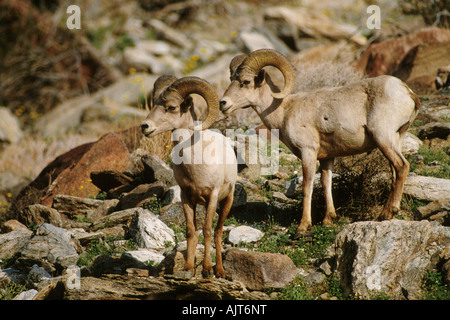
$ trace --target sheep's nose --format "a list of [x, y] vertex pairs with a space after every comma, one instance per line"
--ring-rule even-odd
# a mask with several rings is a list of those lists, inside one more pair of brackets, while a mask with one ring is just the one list
[[225, 106], [226, 106], [227, 102], [225, 99], [221, 99], [223, 100], [220, 100], [220, 110], [224, 111], [223, 110]]
[[148, 130], [149, 126], [148, 124], [144, 122], [144, 123], [141, 124], [141, 131], [144, 133], [146, 130], [147, 128]]

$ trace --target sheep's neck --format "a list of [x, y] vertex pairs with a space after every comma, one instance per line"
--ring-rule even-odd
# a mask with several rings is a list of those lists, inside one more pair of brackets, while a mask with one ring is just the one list
[[272, 97], [272, 90], [269, 85], [266, 84], [261, 90], [260, 101], [257, 105], [253, 106], [253, 108], [259, 116], [266, 127], [270, 129], [277, 129], [281, 128], [283, 122], [284, 114], [284, 110], [281, 105], [283, 101], [282, 99], [276, 99]]

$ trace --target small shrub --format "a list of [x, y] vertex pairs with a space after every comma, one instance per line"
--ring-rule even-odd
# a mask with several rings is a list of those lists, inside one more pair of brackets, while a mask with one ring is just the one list
[[295, 279], [284, 288], [283, 288], [279, 294], [278, 293], [277, 299], [282, 300], [312, 300], [313, 298], [312, 294], [309, 291], [306, 283], [302, 276], [297, 276]]
[[0, 283], [0, 300], [11, 300], [15, 297], [22, 292], [28, 290], [25, 286], [18, 284], [12, 281], [6, 280], [1, 280]]
[[422, 288], [423, 292], [422, 299], [427, 300], [450, 300], [450, 287], [443, 282], [442, 275], [440, 272], [435, 271], [431, 271], [424, 274]]

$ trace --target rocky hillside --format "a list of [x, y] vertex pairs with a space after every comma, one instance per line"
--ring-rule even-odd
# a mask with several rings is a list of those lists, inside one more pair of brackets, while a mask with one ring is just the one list
[[[440, 14], [446, 7], [428, 6], [428, 1], [376, 1], [381, 13], [381, 29], [368, 29], [367, 4], [362, 1], [249, 1], [157, 0], [97, 1], [95, 7], [85, 0], [75, 1], [81, 10], [81, 29], [67, 29], [66, 5], [58, 1], [0, 0], [0, 31], [7, 36], [0, 38], [0, 265], [0, 299], [248, 299], [450, 299], [450, 36], [448, 16]], [[302, 207], [301, 162], [281, 143], [279, 147], [279, 170], [271, 175], [260, 175], [262, 163], [241, 166], [233, 206], [225, 227], [223, 261], [227, 279], [202, 279], [203, 242], [199, 244], [196, 257], [197, 274], [191, 281], [178, 277], [186, 256], [185, 227], [179, 189], [170, 166], [171, 134], [163, 134], [150, 139], [143, 137], [138, 126], [144, 117], [154, 81], [162, 74], [195, 75], [210, 81], [220, 96], [229, 83], [228, 63], [235, 55], [261, 48], [274, 48], [289, 57], [299, 71], [297, 89], [307, 90], [323, 86], [339, 86], [362, 78], [388, 74], [402, 78], [420, 97], [422, 107], [403, 144], [403, 151], [411, 164], [400, 211], [393, 221], [376, 222], [390, 190], [390, 167], [379, 151], [337, 160], [333, 181], [333, 193], [338, 216], [333, 227], [319, 225], [324, 212], [323, 193], [317, 174], [313, 202], [313, 228], [300, 240], [292, 240]], [[250, 148], [250, 136], [257, 135], [262, 122], [250, 108], [227, 117], [221, 115], [214, 127], [241, 129], [245, 148]], [[198, 207], [198, 221], [201, 225], [205, 208]], [[195, 99], [199, 114], [203, 112], [203, 101]]]

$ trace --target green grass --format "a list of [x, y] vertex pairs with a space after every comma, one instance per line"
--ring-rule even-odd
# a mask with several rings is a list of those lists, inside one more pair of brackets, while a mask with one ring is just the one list
[[423, 300], [450, 300], [450, 287], [446, 284], [444, 282], [442, 278], [442, 273], [435, 271], [431, 271], [424, 274], [422, 288], [423, 292], [422, 297]]
[[77, 263], [78, 266], [87, 266], [91, 265], [93, 261], [97, 256], [102, 255], [113, 255], [117, 253], [123, 253], [132, 250], [136, 250], [137, 248], [136, 244], [131, 239], [127, 240], [124, 246], [116, 245], [114, 241], [123, 240], [122, 237], [118, 237], [108, 236], [104, 240], [96, 239], [92, 240], [87, 247], [84, 253], [80, 255], [79, 259]]
[[420, 147], [416, 156], [408, 156], [408, 160], [411, 166], [410, 171], [420, 175], [448, 179], [450, 179], [450, 147], [441, 148], [433, 147]]
[[12, 281], [8, 281], [6, 280], [4, 281], [0, 281], [0, 300], [11, 300], [15, 297], [22, 292], [28, 290], [25, 286], [18, 284]]

